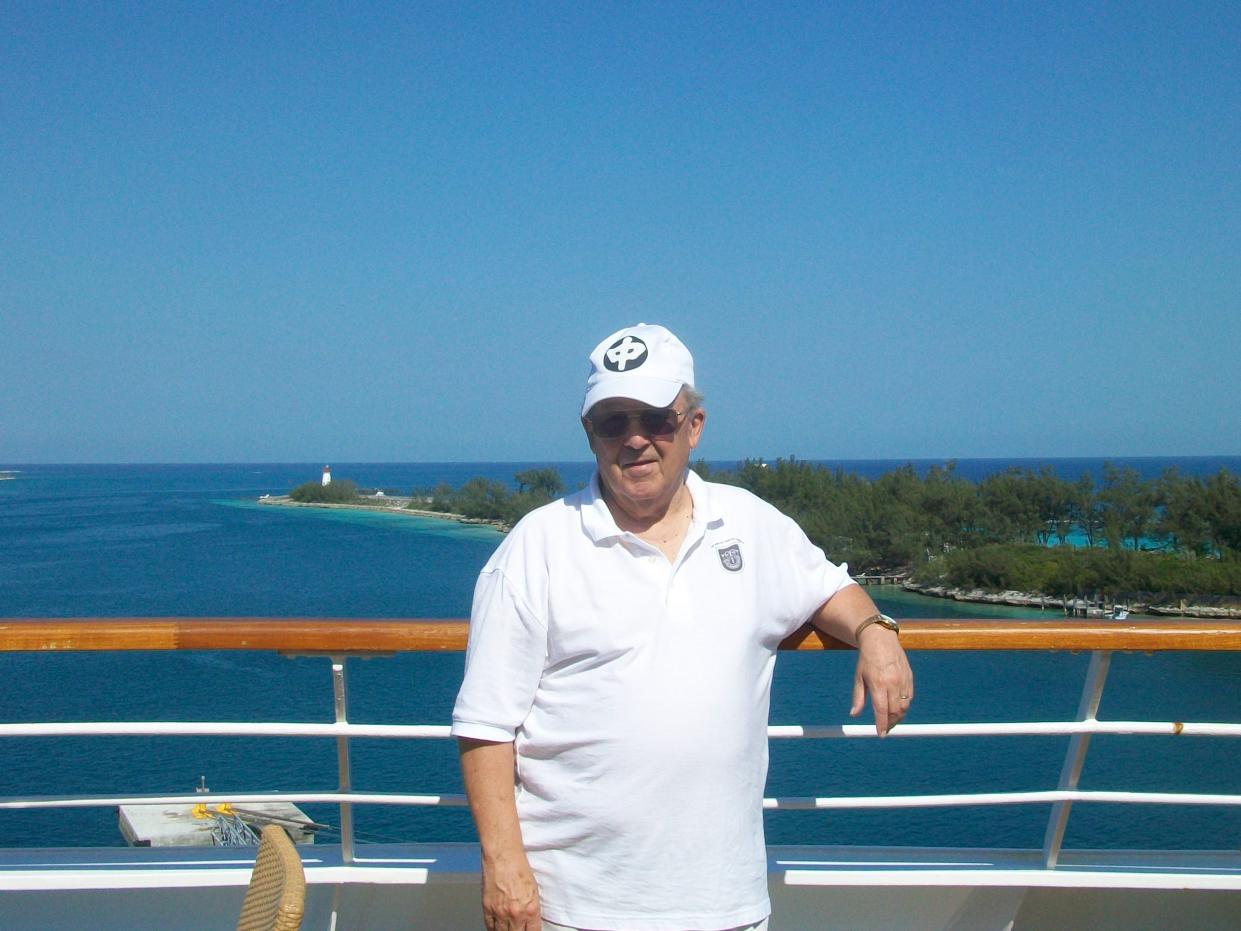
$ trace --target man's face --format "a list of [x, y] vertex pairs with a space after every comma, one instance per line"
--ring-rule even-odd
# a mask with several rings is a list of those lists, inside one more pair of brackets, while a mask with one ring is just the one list
[[[683, 480], [691, 452], [698, 444], [705, 419], [702, 408], [687, 414], [683, 390], [670, 407], [681, 415], [675, 419], [676, 429], [666, 437], [644, 427], [639, 415], [640, 411], [663, 411], [631, 399], [613, 398], [597, 403], [583, 423], [592, 451], [595, 455], [601, 481], [615, 504], [634, 517], [659, 516], [668, 506]], [[591, 430], [591, 419], [598, 421], [623, 412], [630, 413], [622, 434], [614, 438], [600, 438]]]

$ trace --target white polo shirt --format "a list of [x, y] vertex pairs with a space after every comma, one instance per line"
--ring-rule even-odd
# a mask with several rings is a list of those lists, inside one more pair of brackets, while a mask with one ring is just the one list
[[600, 494], [597, 474], [589, 488], [530, 513], [514, 528], [483, 569], [475, 590], [464, 679], [453, 713], [454, 736], [516, 743], [517, 805], [527, 853], [539, 884], [544, 918], [574, 927], [644, 931], [730, 928], [759, 921], [769, 913], [761, 804], [767, 769], [766, 721], [777, 646], [851, 579], [807, 539], [796, 523], [745, 490], [703, 481], [691, 471], [686, 480], [694, 505], [690, 529], [674, 564], [653, 546], [618, 528]]

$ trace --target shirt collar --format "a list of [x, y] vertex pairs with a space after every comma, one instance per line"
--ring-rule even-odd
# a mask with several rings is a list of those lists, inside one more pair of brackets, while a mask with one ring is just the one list
[[[602, 543], [610, 539], [623, 536], [625, 532], [618, 527], [602, 495], [598, 470], [592, 474], [588, 489], [584, 489], [581, 512], [584, 532], [596, 543]], [[685, 484], [690, 493], [693, 504], [691, 527], [714, 525], [723, 519], [718, 510], [718, 503], [710, 491], [710, 486], [694, 470], [688, 470], [685, 479]]]

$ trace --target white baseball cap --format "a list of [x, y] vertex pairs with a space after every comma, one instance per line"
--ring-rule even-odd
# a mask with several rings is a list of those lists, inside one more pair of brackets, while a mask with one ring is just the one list
[[628, 398], [656, 407], [667, 407], [674, 401], [683, 386], [694, 386], [693, 359], [688, 350], [678, 338], [663, 326], [641, 323], [617, 331], [601, 341], [590, 355], [590, 371], [582, 407], [583, 418], [597, 402], [616, 397]]

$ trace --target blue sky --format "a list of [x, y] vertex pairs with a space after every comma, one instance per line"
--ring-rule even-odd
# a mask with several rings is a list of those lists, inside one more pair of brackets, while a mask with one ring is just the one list
[[591, 347], [614, 328], [640, 321], [665, 323], [692, 348], [710, 416], [701, 453], [710, 459], [1241, 454], [1241, 6], [1235, 3], [369, 4], [7, 3], [0, 10], [0, 454], [2, 462], [548, 460], [587, 458], [576, 416]]

